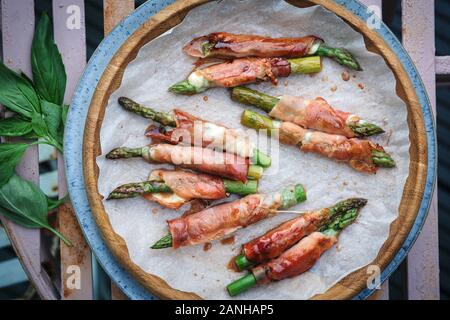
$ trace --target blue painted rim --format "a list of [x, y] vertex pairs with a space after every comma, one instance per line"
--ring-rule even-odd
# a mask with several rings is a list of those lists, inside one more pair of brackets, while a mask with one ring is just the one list
[[[76, 89], [69, 113], [64, 137], [65, 164], [68, 186], [71, 200], [84, 235], [93, 252], [106, 272], [122, 291], [132, 299], [156, 299], [120, 265], [105, 244], [91, 212], [86, 192], [83, 173], [83, 161], [82, 157], [84, 126], [93, 94], [100, 78], [115, 53], [131, 34], [135, 32], [146, 20], [176, 0], [149, 0], [121, 22], [101, 43], [91, 58]], [[423, 83], [410, 57], [392, 32], [383, 22], [377, 31], [396, 54], [403, 65], [413, 84], [420, 102], [424, 118], [428, 145], [428, 169], [424, 194], [416, 220], [403, 245], [393, 259], [382, 272], [380, 281], [384, 282], [396, 269], [406, 256], [417, 238], [426, 218], [433, 194], [437, 165], [437, 155], [436, 136], [431, 105]], [[344, 7], [364, 21], [368, 21], [371, 15], [368, 11], [367, 7], [355, 0], [335, 0], [336, 3]], [[366, 288], [354, 297], [354, 299], [364, 299], [371, 295], [375, 289]]]

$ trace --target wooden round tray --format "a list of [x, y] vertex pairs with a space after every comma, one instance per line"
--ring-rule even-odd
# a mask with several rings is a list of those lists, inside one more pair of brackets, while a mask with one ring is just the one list
[[[163, 279], [145, 272], [131, 260], [124, 240], [114, 232], [103, 206], [101, 197], [98, 191], [98, 170], [95, 159], [100, 153], [99, 135], [106, 106], [110, 95], [119, 87], [125, 68], [136, 56], [141, 47], [164, 32], [180, 23], [189, 10], [206, 2], [206, 0], [180, 0], [165, 8], [139, 27], [123, 44], [113, 56], [98, 82], [91, 101], [85, 127], [83, 150], [84, 176], [86, 184], [86, 191], [95, 220], [107, 245], [117, 259], [128, 271], [135, 278], [147, 289], [160, 298], [171, 299], [196, 299], [201, 298], [193, 293], [183, 292], [170, 287]], [[351, 26], [363, 35], [368, 50], [381, 55], [392, 70], [397, 80], [397, 92], [408, 107], [408, 123], [411, 141], [409, 175], [404, 188], [398, 219], [392, 223], [389, 237], [384, 244], [375, 260], [371, 263], [379, 266], [381, 270], [385, 270], [396, 255], [408, 239], [410, 246], [415, 237], [410, 238], [413, 226], [420, 227], [428, 208], [423, 198], [430, 175], [428, 159], [428, 137], [422, 111], [425, 106], [422, 105], [407, 69], [397, 55], [378, 32], [371, 30], [365, 22], [345, 8], [331, 1], [312, 0], [310, 1], [287, 1], [297, 6], [302, 7], [318, 4], [340, 16]], [[347, 276], [323, 294], [313, 297], [317, 299], [348, 299], [359, 295], [366, 289], [368, 275], [364, 267]], [[417, 214], [425, 210], [424, 214], [416, 221]], [[393, 272], [392, 267], [387, 273]]]

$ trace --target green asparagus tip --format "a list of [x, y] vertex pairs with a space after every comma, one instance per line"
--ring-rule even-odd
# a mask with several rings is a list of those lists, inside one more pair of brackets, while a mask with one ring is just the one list
[[254, 163], [264, 168], [267, 168], [271, 166], [271, 157], [265, 154], [259, 150], [257, 149], [255, 149], [253, 153], [253, 163]]
[[152, 248], [150, 249], [159, 249], [168, 248], [172, 246], [172, 236], [171, 234], [167, 234], [167, 235], [163, 237], [150, 247]]
[[343, 48], [332, 48], [325, 45], [321, 44], [316, 52], [317, 55], [322, 56], [328, 57], [333, 59], [340, 64], [351, 69], [358, 71], [363, 71], [363, 70], [359, 63], [353, 55], [347, 50]]
[[334, 206], [330, 209], [332, 210], [334, 214], [341, 214], [353, 209], [358, 209], [364, 207], [367, 203], [367, 199], [361, 198], [350, 198], [339, 202]]
[[143, 194], [150, 193], [168, 193], [172, 192], [169, 186], [163, 182], [155, 181], [143, 181], [145, 182], [130, 183], [122, 185], [113, 190], [108, 197], [107, 200], [115, 199], [119, 199], [132, 198]]
[[137, 157], [141, 157], [143, 153], [142, 151], [143, 149], [142, 147], [138, 148], [119, 147], [114, 149], [109, 152], [106, 156], [107, 159], [115, 159], [126, 158]]
[[281, 193], [281, 198], [282, 203], [280, 207], [282, 209], [287, 209], [298, 204], [299, 203], [306, 201], [307, 198], [305, 189], [304, 188], [301, 184], [296, 184], [296, 185], [284, 188]]
[[262, 177], [264, 169], [260, 166], [251, 164], [248, 169], [248, 173], [247, 175], [249, 179], [258, 180]]
[[169, 91], [174, 93], [181, 94], [190, 95], [195, 94], [199, 92], [197, 88], [186, 80], [184, 80], [173, 85], [168, 89]]
[[359, 121], [357, 122], [349, 125], [349, 126], [355, 134], [359, 137], [363, 137], [370, 136], [383, 133], [385, 132], [383, 129], [376, 125], [371, 123], [368, 123], [363, 121]]
[[249, 273], [249, 274], [233, 282], [227, 286], [227, 290], [230, 296], [235, 296], [241, 293], [246, 291], [252, 287], [256, 285], [256, 279], [252, 273]]
[[375, 165], [379, 166], [380, 167], [385, 167], [390, 168], [395, 167], [395, 162], [388, 153], [381, 151], [376, 150], [372, 150], [372, 159]]
[[235, 258], [235, 264], [239, 271], [241, 271], [247, 269], [253, 265], [253, 263], [248, 260], [244, 254], [242, 254]]

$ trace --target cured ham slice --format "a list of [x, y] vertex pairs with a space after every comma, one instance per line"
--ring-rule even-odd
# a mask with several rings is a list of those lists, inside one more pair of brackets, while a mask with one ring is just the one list
[[167, 163], [190, 169], [244, 182], [247, 180], [247, 175], [249, 167], [249, 163], [247, 159], [228, 153], [218, 152], [210, 149], [198, 147], [185, 146], [165, 144], [158, 144], [147, 147], [142, 155], [146, 160], [150, 162]]
[[285, 57], [289, 58], [302, 57], [314, 53], [318, 48], [313, 45], [323, 43], [321, 39], [315, 36], [308, 36], [297, 38], [272, 38], [254, 35], [238, 34], [233, 34], [225, 32], [216, 32], [208, 35], [199, 37], [194, 39], [183, 48], [184, 53], [191, 56], [201, 58], [211, 57], [212, 58], [237, 58], [253, 56], [258, 57]]
[[308, 100], [301, 97], [284, 95], [270, 112], [270, 116], [277, 119], [294, 123], [303, 127], [313, 129], [327, 133], [342, 135], [349, 138], [357, 137], [356, 136], [355, 132], [350, 128], [361, 120], [359, 117], [343, 111], [335, 110], [331, 107], [325, 99], [319, 97], [313, 100]]
[[207, 147], [212, 149], [225, 150], [229, 153], [233, 153], [244, 158], [249, 158], [253, 157], [254, 146], [249, 137], [232, 129], [227, 128], [201, 119], [181, 110], [175, 109], [173, 112], [173, 117], [176, 123], [176, 127], [168, 129], [153, 125], [147, 128], [145, 135], [155, 140], [164, 141], [173, 144], [180, 144], [178, 143]]

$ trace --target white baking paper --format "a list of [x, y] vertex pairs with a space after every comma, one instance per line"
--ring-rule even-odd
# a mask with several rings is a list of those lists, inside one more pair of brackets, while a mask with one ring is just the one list
[[[293, 37], [313, 34], [322, 38], [331, 46], [348, 48], [360, 61], [365, 72], [350, 72], [351, 80], [343, 81], [341, 74], [345, 69], [329, 59], [323, 59], [323, 71], [315, 75], [295, 75], [281, 79], [278, 87], [266, 82], [253, 87], [273, 95], [302, 95], [309, 99], [321, 95], [336, 108], [356, 114], [383, 127], [387, 133], [370, 139], [383, 145], [396, 161], [397, 167], [393, 169], [380, 169], [375, 176], [357, 172], [345, 164], [341, 164], [314, 154], [301, 153], [296, 147], [281, 145], [279, 151], [271, 150], [274, 162], [260, 183], [260, 191], [265, 192], [277, 190], [286, 185], [301, 182], [308, 190], [308, 201], [292, 209], [299, 211], [331, 206], [338, 201], [351, 197], [363, 197], [369, 200], [356, 223], [346, 229], [339, 238], [339, 246], [329, 250], [311, 270], [295, 278], [255, 288], [235, 299], [305, 299], [325, 291], [349, 273], [372, 262], [388, 236], [390, 223], [396, 219], [409, 164], [409, 146], [406, 105], [395, 93], [396, 82], [394, 76], [381, 57], [366, 50], [362, 36], [335, 15], [319, 6], [301, 9], [282, 1], [258, 0], [241, 1], [227, 0], [203, 5], [192, 10], [181, 24], [168, 33], [145, 45], [126, 69], [121, 86], [111, 97], [106, 110], [100, 137], [103, 154], [118, 146], [141, 146], [150, 142], [142, 135], [150, 121], [122, 110], [117, 101], [118, 96], [126, 96], [156, 109], [168, 111], [176, 107], [211, 121], [215, 121], [230, 127], [243, 129], [238, 120], [245, 107], [230, 100], [228, 90], [219, 87], [194, 96], [181, 96], [167, 92], [169, 86], [185, 78], [192, 69], [194, 60], [181, 52], [182, 46], [195, 37], [217, 31], [266, 35], [274, 37]], [[152, 250], [148, 247], [168, 232], [165, 220], [176, 217], [182, 213], [162, 208], [156, 204], [138, 198], [103, 202], [114, 229], [126, 242], [132, 261], [149, 273], [159, 276], [175, 289], [195, 293], [206, 299], [227, 299], [226, 285], [243, 275], [226, 269], [228, 261], [239, 252], [240, 245], [288, 219], [295, 217], [295, 213], [281, 213], [275, 217], [238, 231], [234, 245], [223, 245], [218, 241], [214, 241], [210, 250], [205, 252], [202, 245], [178, 249]], [[149, 164], [140, 159], [107, 161], [102, 154], [97, 160], [99, 168], [99, 191], [105, 197], [116, 187], [125, 183], [145, 180], [150, 170], [161, 166]]]

